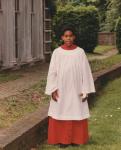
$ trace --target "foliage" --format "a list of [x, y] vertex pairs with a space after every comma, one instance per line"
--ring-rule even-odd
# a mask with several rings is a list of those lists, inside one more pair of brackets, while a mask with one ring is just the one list
[[116, 45], [119, 52], [120, 54], [121, 52], [121, 18], [120, 16], [117, 22], [116, 29]]
[[108, 3], [106, 15], [105, 30], [108, 31], [115, 31], [115, 28], [118, 17], [121, 16], [121, 10], [120, 12], [121, 8], [121, 0], [107, 0]]
[[63, 4], [63, 5], [71, 3], [71, 4], [76, 5], [85, 5], [83, 6], [93, 5], [97, 3], [99, 1], [97, 0], [57, 0], [58, 2]]
[[97, 5], [95, 4], [99, 1], [97, 0], [73, 0], [73, 2], [74, 4], [87, 6], [92, 5]]
[[100, 23], [99, 22], [100, 26], [100, 31], [104, 31], [105, 24], [106, 16], [107, 8], [108, 4], [107, 0], [98, 0], [97, 4], [96, 2], [96, 6], [98, 9], [99, 17], [99, 21]]
[[121, 15], [121, 0], [56, 0], [62, 3], [64, 7], [66, 3], [70, 4], [74, 6], [87, 6], [92, 5], [96, 7], [97, 7], [99, 16], [99, 19], [100, 31], [114, 32], [115, 30], [116, 23], [119, 16], [120, 17]]
[[70, 26], [74, 28], [76, 32], [76, 41], [75, 41], [77, 45], [83, 48], [88, 52], [92, 52], [95, 47], [97, 44], [97, 40], [99, 25], [97, 9], [93, 6], [83, 7], [85, 6], [77, 6], [75, 7], [69, 4], [64, 7], [62, 7], [58, 8], [57, 15], [55, 16], [53, 25], [54, 29], [53, 29], [55, 33], [55, 39], [57, 43], [60, 43], [61, 32], [64, 26]]

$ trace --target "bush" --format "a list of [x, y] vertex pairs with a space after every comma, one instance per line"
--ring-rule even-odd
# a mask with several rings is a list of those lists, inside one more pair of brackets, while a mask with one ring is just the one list
[[81, 6], [77, 6], [75, 7], [71, 5], [67, 5], [64, 7], [60, 7], [57, 11], [57, 13], [55, 17], [54, 16], [53, 28], [55, 35], [55, 39], [58, 44], [60, 44], [61, 43], [60, 38], [61, 33], [61, 29], [66, 26], [70, 26], [74, 28], [76, 32], [76, 37], [77, 37], [75, 42], [76, 44], [84, 49], [88, 52], [92, 52], [95, 47], [96, 47], [97, 43], [98, 35], [99, 25], [98, 14], [97, 9], [93, 6], [87, 6], [89, 7]]
[[116, 45], [119, 52], [120, 54], [121, 52], [121, 18], [120, 16], [117, 22], [116, 29]]

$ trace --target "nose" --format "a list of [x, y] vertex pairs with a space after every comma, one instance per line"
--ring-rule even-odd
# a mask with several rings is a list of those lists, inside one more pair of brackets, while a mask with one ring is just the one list
[[68, 37], [67, 40], [70, 40], [70, 37]]

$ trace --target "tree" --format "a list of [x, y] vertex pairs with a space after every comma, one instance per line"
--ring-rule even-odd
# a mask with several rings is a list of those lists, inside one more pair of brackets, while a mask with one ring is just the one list
[[85, 6], [94, 5], [100, 0], [57, 0], [57, 2], [61, 3], [63, 5], [70, 3], [74, 5], [81, 5]]
[[65, 5], [69, 2], [71, 1], [69, 0], [57, 0], [57, 6], [59, 4], [64, 6]]
[[100, 27], [100, 31], [103, 31], [104, 29], [106, 17], [107, 8], [108, 4], [108, 1], [106, 0], [98, 0], [97, 4], [96, 2], [96, 6], [98, 9], [99, 15]]
[[121, 0], [107, 0], [108, 2], [107, 10], [106, 15], [106, 21], [105, 30], [108, 31], [115, 31], [115, 28], [118, 17], [120, 17], [121, 15], [121, 10], [120, 12], [121, 8]]
[[54, 38], [55, 42], [59, 44], [60, 45], [62, 41], [60, 40], [61, 38], [61, 34], [64, 27], [68, 26], [74, 29], [77, 39], [76, 37], [75, 43], [79, 46], [85, 49], [85, 51], [90, 52], [92, 52], [97, 44], [98, 34], [99, 28], [98, 11], [94, 6], [86, 6], [88, 7], [82, 6], [77, 6], [75, 7], [69, 4], [64, 7], [60, 7], [57, 12], [56, 16], [54, 17], [53, 28], [55, 34]]
[[85, 6], [94, 5], [99, 1], [97, 0], [70, 0], [71, 3], [78, 5], [84, 5]]

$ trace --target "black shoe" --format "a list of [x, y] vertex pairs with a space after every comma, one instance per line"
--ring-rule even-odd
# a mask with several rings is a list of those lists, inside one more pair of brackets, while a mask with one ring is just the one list
[[61, 148], [65, 148], [69, 146], [69, 144], [60, 144], [59, 147]]

